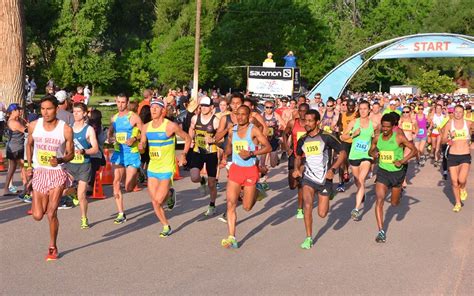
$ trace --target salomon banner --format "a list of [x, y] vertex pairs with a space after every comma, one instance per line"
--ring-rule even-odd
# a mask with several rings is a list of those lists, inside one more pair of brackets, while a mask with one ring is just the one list
[[294, 73], [293, 68], [289, 68], [277, 67], [273, 68], [263, 67], [253, 67], [248, 67], [248, 71], [247, 90], [252, 93], [260, 94], [277, 95], [293, 95], [293, 87]]

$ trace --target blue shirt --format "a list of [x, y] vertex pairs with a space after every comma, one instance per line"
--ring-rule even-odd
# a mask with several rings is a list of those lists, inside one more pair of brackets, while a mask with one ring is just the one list
[[290, 67], [294, 68], [298, 67], [296, 65], [296, 59], [298, 59], [294, 56], [293, 56], [288, 55], [283, 58], [285, 60], [285, 64], [284, 67]]

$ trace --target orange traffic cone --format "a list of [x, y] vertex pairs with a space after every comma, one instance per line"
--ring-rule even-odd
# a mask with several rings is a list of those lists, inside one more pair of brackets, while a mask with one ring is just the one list
[[113, 179], [114, 179], [112, 166], [110, 162], [109, 153], [108, 149], [104, 150], [104, 156], [106, 160], [106, 164], [104, 169], [102, 171], [102, 184], [105, 185], [112, 185], [113, 183]]
[[3, 153], [0, 151], [0, 170], [1, 172], [6, 171], [6, 169], [4, 165]]
[[93, 194], [91, 197], [91, 198], [98, 199], [105, 199], [105, 196], [103, 192], [102, 181], [102, 176], [103, 168], [102, 166], [96, 174], [93, 190]]
[[180, 180], [184, 178], [180, 176], [180, 173], [177, 159], [175, 159], [175, 170], [173, 178], [173, 180]]

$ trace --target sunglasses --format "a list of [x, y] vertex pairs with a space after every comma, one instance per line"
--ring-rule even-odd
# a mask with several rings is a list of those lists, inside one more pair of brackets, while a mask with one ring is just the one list
[[265, 109], [273, 109], [273, 107], [265, 106]]
[[424, 110], [424, 108], [418, 108], [418, 110]]
[[403, 111], [404, 114], [406, 114], [410, 113], [410, 111]]
[[328, 109], [330, 107], [334, 107], [334, 105], [327, 105]]

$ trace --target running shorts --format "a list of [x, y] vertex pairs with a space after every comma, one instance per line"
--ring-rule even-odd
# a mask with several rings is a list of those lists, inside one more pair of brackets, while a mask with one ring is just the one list
[[395, 187], [399, 187], [402, 185], [406, 175], [408, 165], [407, 167], [406, 165], [399, 171], [391, 172], [378, 167], [376, 179], [376, 183], [381, 183], [385, 185], [389, 188]]
[[254, 165], [254, 166], [247, 167], [239, 166], [233, 163], [230, 167], [228, 179], [240, 185], [241, 186], [255, 186], [259, 178], [259, 172], [258, 167]]
[[208, 177], [213, 177], [214, 179], [217, 175], [218, 158], [217, 153], [218, 152], [214, 153], [204, 154], [196, 152], [191, 152], [192, 154], [190, 158], [190, 162], [189, 167], [192, 169], [197, 167], [200, 171], [204, 167], [204, 163], [206, 165], [206, 169]]
[[79, 164], [69, 163], [66, 165], [66, 169], [71, 176], [72, 176], [75, 181], [78, 181], [89, 182], [91, 173], [91, 164], [89, 163]]
[[32, 186], [34, 191], [40, 192], [44, 194], [48, 194], [48, 192], [52, 189], [63, 186], [63, 188], [71, 187], [72, 182], [72, 178], [65, 169], [60, 169], [58, 170], [54, 169], [36, 168], [33, 172]]
[[353, 143], [348, 143], [343, 141], [341, 142], [342, 148], [345, 152], [346, 150], [346, 154], [349, 155], [350, 153], [351, 148], [352, 144]]
[[129, 153], [131, 152], [126, 153], [122, 151], [114, 151], [114, 152], [110, 160], [112, 164], [113, 164], [125, 167], [129, 167], [130, 166], [139, 169], [141, 165], [140, 154], [138, 153]]
[[269, 142], [271, 146], [272, 150], [272, 152], [274, 152], [278, 150], [280, 146], [280, 142], [279, 139], [274, 137], [275, 138], [272, 138]]
[[319, 184], [306, 177], [303, 177], [302, 182], [302, 186], [308, 186], [314, 189], [316, 194], [324, 196], [329, 196], [333, 194], [333, 182], [330, 180], [326, 180], [324, 184]]
[[373, 161], [373, 160], [369, 158], [365, 158], [361, 159], [355, 159], [353, 160], [349, 159], [349, 164], [352, 166], [356, 167], [360, 166], [360, 165], [363, 161], [367, 161], [371, 163], [372, 165]]
[[26, 150], [22, 149], [17, 151], [11, 151], [7, 146], [6, 153], [6, 158], [10, 160], [20, 160], [24, 159], [24, 152]]
[[148, 178], [155, 178], [159, 180], [168, 180], [173, 179], [173, 172], [162, 172], [160, 173], [152, 172], [149, 170], [148, 169], [147, 174]]
[[471, 162], [471, 156], [470, 154], [458, 155], [452, 154], [448, 154], [447, 159], [447, 163], [448, 167], [456, 166], [460, 165], [464, 163], [470, 164]]

